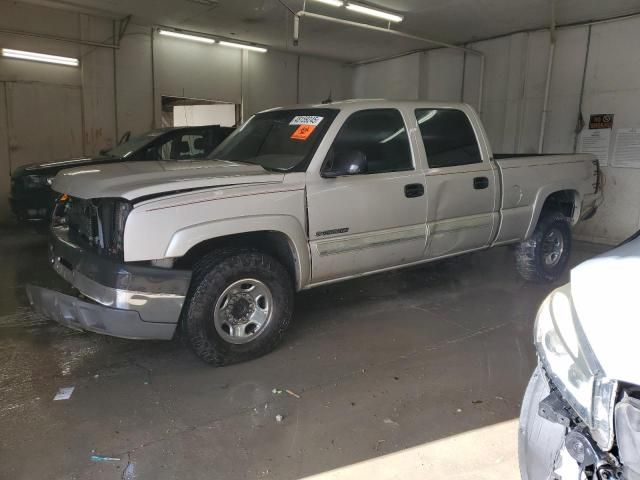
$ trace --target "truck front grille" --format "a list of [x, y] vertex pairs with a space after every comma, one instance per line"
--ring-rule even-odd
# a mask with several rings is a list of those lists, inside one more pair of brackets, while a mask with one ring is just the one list
[[125, 223], [133, 205], [124, 199], [114, 198], [104, 198], [89, 200], [63, 195], [57, 202], [53, 217], [53, 227], [67, 228], [69, 240], [79, 246], [93, 250], [106, 255], [119, 258], [123, 256], [123, 242]]
[[77, 198], [69, 198], [66, 213], [66, 223], [69, 229], [69, 236], [70, 240], [81, 245], [87, 245], [96, 248], [100, 247], [100, 221], [98, 213], [98, 208], [89, 200], [85, 200]]

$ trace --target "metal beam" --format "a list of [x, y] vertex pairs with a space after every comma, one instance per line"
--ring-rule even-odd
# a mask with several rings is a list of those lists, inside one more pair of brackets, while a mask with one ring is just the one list
[[118, 44], [113, 44], [89, 41], [82, 40], [52, 35], [8, 29], [0, 28], [0, 33], [41, 38], [57, 41], [101, 48], [119, 49]]

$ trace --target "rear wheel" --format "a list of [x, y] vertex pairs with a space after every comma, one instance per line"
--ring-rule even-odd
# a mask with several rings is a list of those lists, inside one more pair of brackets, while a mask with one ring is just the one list
[[518, 245], [516, 252], [517, 269], [521, 276], [526, 280], [539, 283], [549, 283], [559, 279], [567, 266], [571, 250], [571, 230], [569, 220], [563, 215], [559, 213], [548, 213], [542, 216], [530, 239]]
[[183, 327], [187, 342], [196, 355], [208, 363], [221, 366], [253, 359], [272, 351], [282, 339], [292, 317], [294, 292], [291, 278], [283, 266], [271, 256], [259, 252], [236, 250], [209, 254], [195, 266], [191, 292], [184, 312]]

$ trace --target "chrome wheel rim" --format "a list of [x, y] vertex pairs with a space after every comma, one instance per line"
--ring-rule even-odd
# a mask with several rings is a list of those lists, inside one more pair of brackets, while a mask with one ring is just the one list
[[217, 332], [226, 341], [235, 344], [242, 344], [247, 343], [255, 339], [265, 330], [273, 315], [273, 299], [270, 289], [262, 282], [256, 279], [242, 279], [232, 284], [226, 288], [216, 303], [214, 313], [214, 324]]
[[546, 267], [555, 267], [561, 261], [565, 248], [564, 239], [562, 233], [557, 229], [552, 229], [544, 237], [542, 246], [543, 248], [543, 260]]

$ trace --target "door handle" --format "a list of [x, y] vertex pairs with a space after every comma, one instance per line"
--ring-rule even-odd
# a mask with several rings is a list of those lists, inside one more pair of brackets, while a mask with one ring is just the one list
[[479, 190], [488, 188], [489, 184], [489, 179], [486, 177], [476, 177], [473, 179], [473, 183], [474, 189], [475, 189]]
[[409, 198], [415, 198], [420, 197], [424, 195], [424, 186], [421, 184], [409, 184], [404, 187], [404, 192], [406, 197]]

